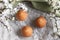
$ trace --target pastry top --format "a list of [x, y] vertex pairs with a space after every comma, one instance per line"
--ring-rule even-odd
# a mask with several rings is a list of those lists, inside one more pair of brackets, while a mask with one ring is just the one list
[[36, 25], [41, 28], [43, 28], [46, 24], [46, 19], [42, 16], [41, 16], [37, 18], [36, 21]]
[[32, 36], [33, 30], [30, 26], [24, 26], [21, 31], [23, 36], [27, 37]]
[[21, 21], [24, 21], [27, 17], [28, 16], [27, 12], [23, 10], [19, 10], [16, 15], [16, 18]]

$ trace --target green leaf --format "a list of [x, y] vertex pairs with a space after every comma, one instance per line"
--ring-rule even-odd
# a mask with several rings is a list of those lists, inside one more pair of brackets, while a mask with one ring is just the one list
[[29, 1], [40, 2], [47, 2], [49, 0], [27, 0]]
[[43, 11], [50, 12], [51, 12], [52, 8], [51, 5], [50, 5], [46, 2], [32, 2], [32, 3], [34, 7], [35, 8]]

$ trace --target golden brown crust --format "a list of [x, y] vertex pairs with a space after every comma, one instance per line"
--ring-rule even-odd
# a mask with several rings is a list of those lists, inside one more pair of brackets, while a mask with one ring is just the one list
[[32, 36], [33, 31], [31, 27], [29, 26], [24, 26], [21, 31], [23, 36], [27, 37]]
[[27, 12], [23, 10], [19, 10], [16, 15], [16, 18], [21, 21], [24, 21], [27, 17], [28, 16]]
[[42, 16], [41, 16], [37, 18], [36, 21], [36, 25], [41, 28], [43, 28], [46, 24], [46, 19]]

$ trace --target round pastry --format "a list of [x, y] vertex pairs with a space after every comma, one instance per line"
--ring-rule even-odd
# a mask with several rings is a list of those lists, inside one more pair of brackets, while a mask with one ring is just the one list
[[24, 26], [21, 31], [23, 36], [28, 37], [32, 36], [33, 30], [30, 26]]
[[24, 10], [19, 10], [16, 15], [16, 18], [21, 21], [24, 21], [27, 17], [28, 15], [26, 11]]
[[41, 28], [43, 28], [46, 24], [46, 19], [42, 16], [41, 16], [37, 18], [36, 21], [36, 25]]

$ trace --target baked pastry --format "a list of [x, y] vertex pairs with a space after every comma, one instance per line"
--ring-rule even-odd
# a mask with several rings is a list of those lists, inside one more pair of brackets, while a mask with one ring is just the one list
[[21, 21], [24, 21], [27, 17], [28, 16], [27, 12], [23, 10], [19, 10], [16, 15], [16, 18]]
[[22, 34], [24, 37], [28, 37], [32, 36], [33, 30], [30, 26], [24, 26], [21, 30]]
[[36, 21], [36, 25], [41, 28], [43, 28], [46, 24], [46, 19], [42, 16], [41, 16], [37, 18]]

